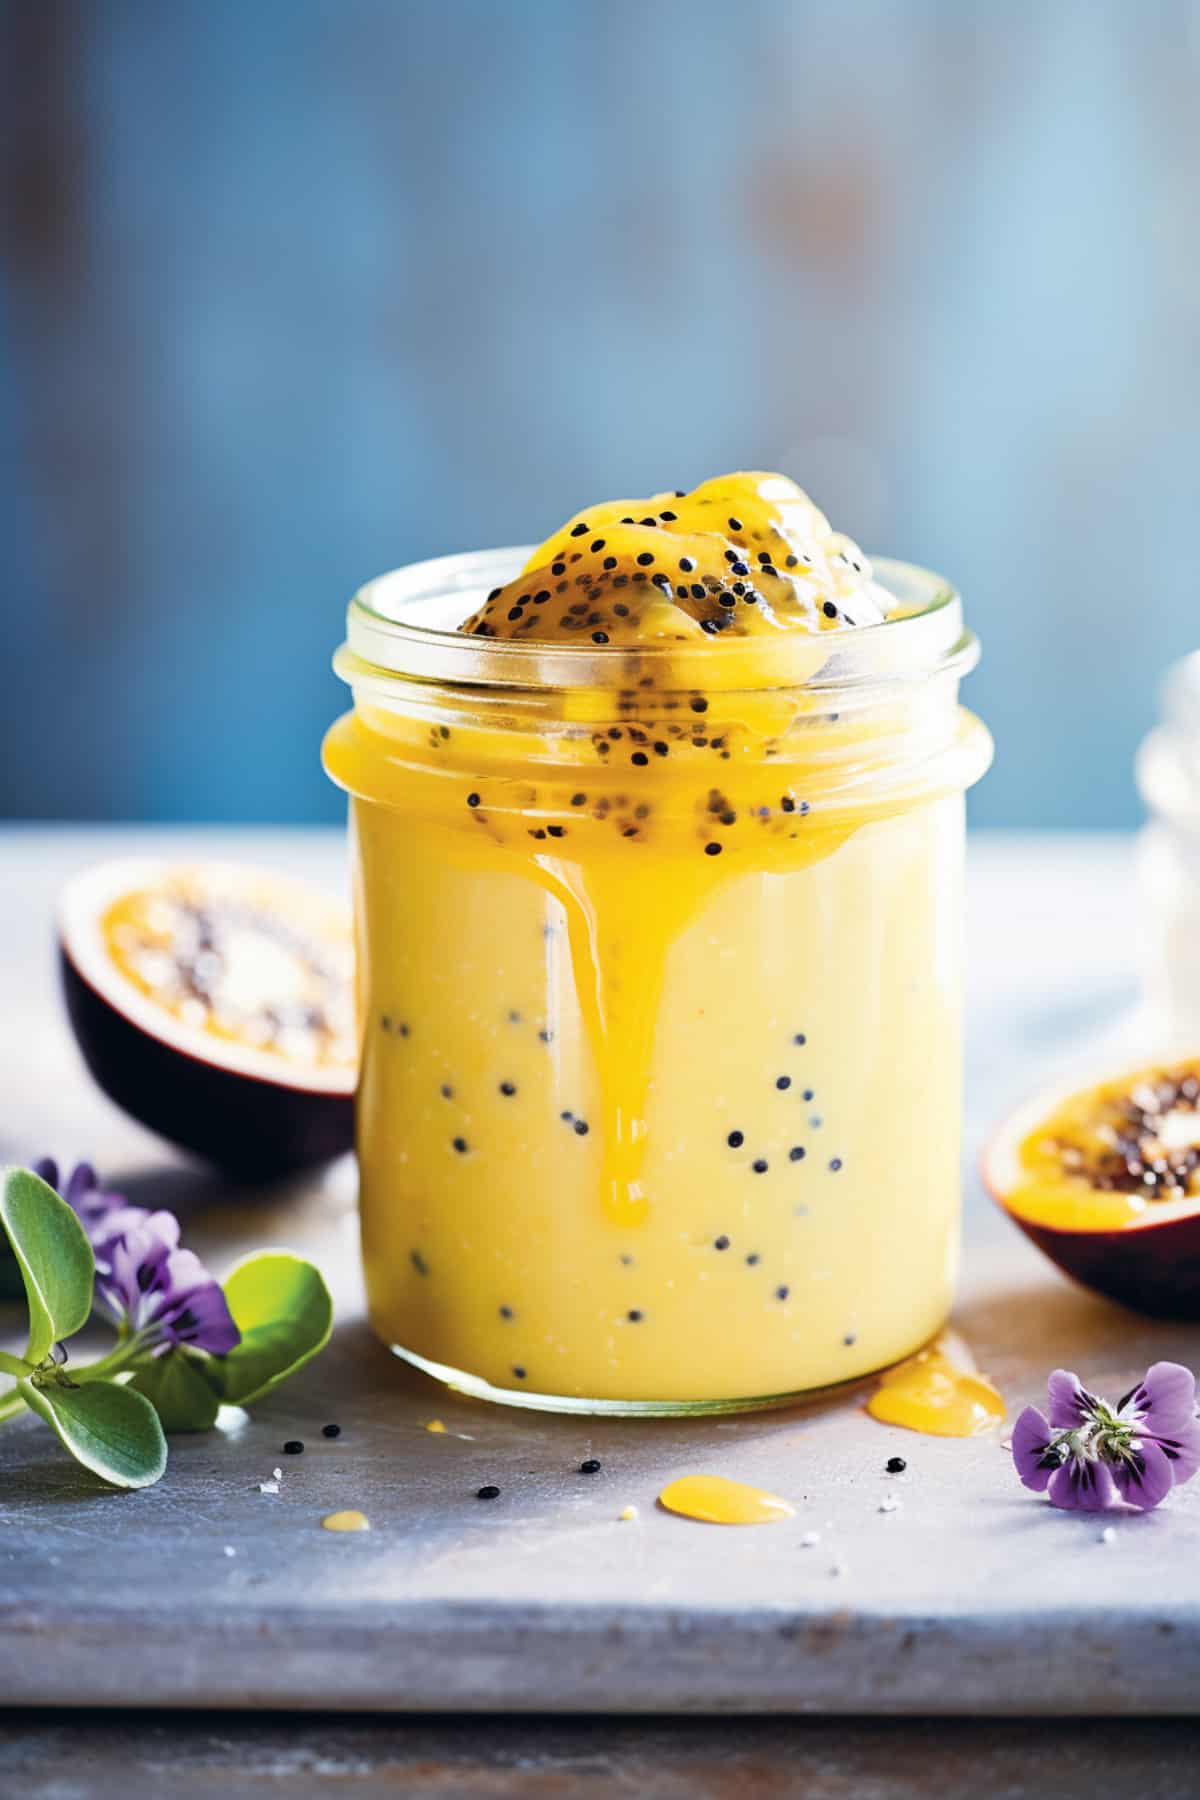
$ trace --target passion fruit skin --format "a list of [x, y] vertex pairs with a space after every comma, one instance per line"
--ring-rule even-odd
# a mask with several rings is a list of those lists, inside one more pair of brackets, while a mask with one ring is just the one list
[[66, 941], [59, 939], [59, 963], [68, 1016], [87, 1067], [99, 1086], [116, 1104], [153, 1131], [242, 1181], [271, 1180], [328, 1162], [352, 1148], [354, 1139], [354, 1099], [352, 1093], [319, 1091], [224, 1068], [161, 1040], [126, 1016], [87, 981], [74, 962]]
[[1200, 1322], [1200, 1213], [1120, 1231], [1061, 1231], [1024, 1219], [997, 1195], [992, 1197], [1038, 1248], [1066, 1275], [1084, 1287], [1147, 1317], [1184, 1322]]

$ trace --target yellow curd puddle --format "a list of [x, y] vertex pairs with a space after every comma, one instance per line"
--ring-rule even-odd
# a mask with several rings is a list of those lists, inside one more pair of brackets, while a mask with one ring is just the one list
[[951, 1437], [974, 1437], [991, 1429], [1006, 1417], [1005, 1401], [993, 1385], [954, 1356], [952, 1345], [940, 1340], [885, 1373], [865, 1409], [878, 1420], [924, 1434]]
[[794, 1516], [794, 1508], [784, 1499], [748, 1484], [716, 1475], [690, 1475], [681, 1477], [668, 1484], [658, 1495], [659, 1504], [668, 1510], [685, 1517], [704, 1522], [732, 1525], [752, 1525], [772, 1523]]
[[360, 1510], [350, 1509], [334, 1512], [322, 1518], [321, 1525], [326, 1530], [337, 1533], [358, 1532], [370, 1530], [370, 1521]]

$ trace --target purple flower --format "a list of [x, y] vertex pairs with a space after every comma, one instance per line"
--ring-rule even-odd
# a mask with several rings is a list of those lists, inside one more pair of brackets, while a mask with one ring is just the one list
[[58, 1163], [53, 1158], [43, 1158], [31, 1165], [33, 1172], [59, 1193], [75, 1212], [94, 1246], [98, 1236], [108, 1235], [114, 1215], [136, 1215], [143, 1218], [147, 1216], [145, 1209], [130, 1206], [123, 1195], [103, 1189], [94, 1167], [88, 1161], [76, 1164], [64, 1186], [60, 1186], [60, 1173]]
[[170, 1212], [162, 1211], [131, 1219], [127, 1215], [142, 1209], [128, 1209], [111, 1219], [112, 1232], [96, 1246], [96, 1290], [98, 1299], [119, 1325], [125, 1325], [157, 1356], [175, 1345], [182, 1345], [224, 1356], [241, 1341], [223, 1292], [194, 1253], [179, 1247], [179, 1222]]
[[104, 1190], [91, 1164], [81, 1163], [74, 1169], [64, 1189], [58, 1190], [59, 1167], [50, 1158], [33, 1165], [35, 1173], [58, 1191], [78, 1215], [90, 1240], [96, 1264], [96, 1300], [121, 1328], [138, 1337], [151, 1355], [161, 1355], [180, 1344], [216, 1355], [228, 1354], [241, 1340], [222, 1291], [194, 1253], [179, 1247], [180, 1225], [174, 1214], [129, 1205], [124, 1196]]
[[1055, 1370], [1048, 1380], [1049, 1419], [1038, 1409], [1027, 1406], [1016, 1422], [1012, 1438], [1013, 1459], [1022, 1483], [1036, 1492], [1047, 1491], [1052, 1503], [1064, 1509], [1102, 1510], [1120, 1499], [1142, 1511], [1158, 1506], [1173, 1486], [1189, 1480], [1200, 1468], [1200, 1423], [1196, 1415], [1195, 1377], [1179, 1364], [1159, 1362], [1114, 1406], [1084, 1388], [1072, 1371]]

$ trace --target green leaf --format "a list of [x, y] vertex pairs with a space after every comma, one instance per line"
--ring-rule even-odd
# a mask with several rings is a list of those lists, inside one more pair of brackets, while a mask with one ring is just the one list
[[56, 1384], [39, 1386], [27, 1379], [17, 1384], [28, 1406], [49, 1424], [69, 1452], [86, 1467], [117, 1487], [140, 1488], [156, 1482], [166, 1470], [167, 1448], [159, 1418], [150, 1402], [142, 1395], [115, 1382], [99, 1380], [73, 1388]]
[[258, 1398], [297, 1371], [323, 1348], [332, 1332], [333, 1302], [319, 1270], [305, 1260], [285, 1252], [266, 1252], [249, 1258], [236, 1267], [223, 1285], [233, 1319], [243, 1335], [240, 1344], [226, 1356], [212, 1359], [204, 1366], [206, 1376], [224, 1402], [243, 1406]]
[[208, 1377], [208, 1365], [178, 1347], [139, 1365], [128, 1385], [146, 1397], [154, 1407], [165, 1432], [187, 1432], [208, 1430], [215, 1422], [221, 1402]]
[[86, 1323], [92, 1307], [95, 1266], [91, 1246], [75, 1213], [50, 1186], [29, 1170], [11, 1167], [0, 1172], [0, 1220], [18, 1264], [25, 1289], [29, 1314], [29, 1337], [26, 1360], [39, 1364], [55, 1342], [69, 1338]]

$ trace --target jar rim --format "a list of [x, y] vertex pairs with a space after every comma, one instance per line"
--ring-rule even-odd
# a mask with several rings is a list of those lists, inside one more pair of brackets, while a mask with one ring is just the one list
[[513, 546], [444, 556], [405, 565], [366, 582], [352, 597], [347, 610], [347, 636], [333, 663], [339, 675], [351, 682], [397, 678], [468, 688], [516, 690], [608, 689], [625, 686], [635, 663], [639, 677], [660, 671], [659, 687], [757, 691], [802, 686], [824, 691], [966, 673], [978, 661], [978, 641], [963, 625], [961, 597], [947, 580], [917, 565], [887, 558], [872, 558], [875, 579], [906, 608], [904, 613], [876, 624], [829, 632], [781, 632], [752, 637], [601, 645], [495, 638], [461, 633], [457, 623], [488, 591], [515, 578], [531, 554], [531, 546]]

